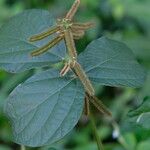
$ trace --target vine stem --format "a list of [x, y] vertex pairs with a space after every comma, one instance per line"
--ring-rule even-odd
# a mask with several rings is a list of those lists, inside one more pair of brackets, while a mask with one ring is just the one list
[[93, 131], [94, 136], [97, 143], [98, 150], [104, 150], [104, 148], [101, 140], [98, 134], [95, 121], [93, 115], [91, 111], [90, 110], [89, 116], [91, 123], [91, 124]]
[[23, 145], [21, 145], [21, 150], [26, 150], [25, 146]]

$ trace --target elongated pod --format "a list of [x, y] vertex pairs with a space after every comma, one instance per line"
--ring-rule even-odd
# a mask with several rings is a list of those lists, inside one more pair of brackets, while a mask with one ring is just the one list
[[90, 22], [86, 22], [88, 23], [74, 23], [71, 28], [76, 31], [79, 30], [83, 30], [84, 31], [88, 29], [93, 27], [94, 25], [94, 23]]
[[48, 30], [39, 34], [33, 36], [28, 40], [31, 42], [33, 42], [44, 39], [44, 38], [48, 37], [48, 36], [53, 34], [54, 33], [58, 32], [60, 29], [57, 25], [56, 27], [51, 28]]
[[42, 47], [36, 50], [31, 53], [31, 56], [37, 56], [42, 54], [46, 52], [51, 48], [53, 47], [58, 43], [64, 38], [63, 36], [59, 36], [57, 37]]
[[85, 34], [85, 33], [86, 32], [82, 31], [78, 30], [80, 31], [72, 31], [73, 35], [73, 38], [77, 40], [82, 38]]
[[67, 14], [65, 18], [71, 20], [72, 20], [74, 16], [77, 11], [78, 8], [80, 4], [80, 0], [75, 0], [75, 1], [71, 8]]
[[85, 94], [87, 95], [88, 98], [89, 96], [89, 101], [102, 113], [105, 115], [110, 116], [108, 117], [112, 117], [112, 114], [111, 113], [107, 108], [102, 102], [103, 101], [99, 100], [96, 96], [90, 96], [89, 94]]
[[84, 110], [84, 114], [87, 116], [89, 116], [90, 112], [89, 99], [87, 95], [85, 97]]
[[76, 60], [77, 56], [77, 53], [74, 41], [73, 35], [71, 29], [68, 29], [64, 31], [65, 40], [68, 51], [68, 53], [70, 57], [72, 60], [72, 61]]
[[95, 93], [94, 89], [89, 79], [84, 71], [79, 63], [76, 62], [74, 68], [73, 68], [77, 76], [78, 76], [84, 87], [86, 92], [90, 95], [94, 95]]

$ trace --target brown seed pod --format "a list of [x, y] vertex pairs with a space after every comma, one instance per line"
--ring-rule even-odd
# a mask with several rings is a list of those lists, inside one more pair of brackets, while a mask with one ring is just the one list
[[73, 68], [76, 74], [79, 78], [83, 85], [86, 91], [89, 95], [94, 95], [95, 93], [94, 89], [89, 79], [84, 71], [79, 63], [76, 62], [74, 68]]
[[65, 18], [71, 20], [72, 20], [74, 16], [77, 11], [78, 8], [80, 4], [80, 0], [75, 0], [75, 1], [71, 8], [67, 14]]
[[40, 48], [36, 50], [31, 53], [31, 56], [38, 56], [46, 52], [51, 48], [61, 41], [64, 37], [63, 36], [59, 36], [57, 37], [51, 41], [47, 44]]
[[74, 41], [73, 35], [71, 31], [71, 29], [68, 29], [64, 31], [65, 40], [68, 51], [68, 53], [70, 57], [72, 60], [72, 61], [76, 60], [77, 56], [77, 54]]
[[102, 101], [99, 100], [96, 96], [92, 96], [88, 94], [86, 94], [89, 98], [89, 100], [101, 113], [110, 117], [112, 117], [112, 114], [111, 113], [107, 108], [102, 102]]
[[76, 31], [81, 30], [83, 30], [84, 31], [89, 29], [94, 26], [94, 23], [90, 22], [86, 22], [88, 23], [74, 23], [71, 28]]
[[78, 30], [80, 31], [72, 31], [73, 35], [73, 38], [77, 40], [82, 38], [85, 34], [85, 33], [86, 32], [82, 31]]
[[48, 30], [39, 34], [35, 35], [31, 37], [30, 37], [29, 41], [31, 42], [35, 42], [36, 41], [41, 40], [53, 34], [54, 33], [58, 32], [60, 29], [57, 25], [56, 27], [51, 28]]
[[84, 114], [87, 116], [89, 116], [90, 112], [89, 99], [87, 95], [86, 94], [85, 99], [84, 110]]

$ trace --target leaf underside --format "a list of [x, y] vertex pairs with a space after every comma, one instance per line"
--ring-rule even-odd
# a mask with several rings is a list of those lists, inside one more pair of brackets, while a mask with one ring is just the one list
[[53, 38], [52, 36], [44, 39], [35, 43], [32, 43], [28, 41], [30, 37], [34, 35], [42, 32], [53, 26], [55, 24], [54, 19], [49, 13], [49, 12], [45, 10], [35, 9], [27, 10], [20, 14], [16, 15], [16, 16], [11, 18], [8, 22], [3, 25], [0, 30], [0, 68], [1, 68], [9, 72], [11, 72], [15, 73], [20, 72], [31, 69], [36, 67], [40, 67], [47, 66], [60, 61], [64, 58], [66, 53], [66, 49], [63, 41], [58, 45], [53, 48], [46, 53], [40, 56], [36, 57], [31, 57], [30, 53], [35, 50], [44, 45]]
[[52, 69], [35, 75], [29, 79], [24, 83], [20, 85], [11, 93], [6, 102], [5, 112], [11, 121], [15, 142], [23, 145], [35, 147], [50, 144], [55, 142], [64, 137], [77, 123], [81, 115], [83, 109], [84, 99], [84, 90], [81, 84], [78, 80], [69, 77], [61, 78], [58, 71]]

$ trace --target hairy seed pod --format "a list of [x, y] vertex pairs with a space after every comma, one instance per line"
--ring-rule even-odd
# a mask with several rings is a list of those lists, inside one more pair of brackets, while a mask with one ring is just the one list
[[71, 20], [72, 20], [74, 16], [77, 11], [78, 8], [80, 4], [80, 0], [75, 0], [75, 1], [71, 8], [67, 14], [65, 18]]
[[51, 48], [53, 47], [58, 43], [64, 38], [63, 36], [59, 36], [57, 37], [44, 46], [36, 50], [31, 53], [31, 56], [38, 56], [46, 52]]
[[82, 38], [85, 34], [85, 32], [83, 31], [79, 31], [81, 30], [78, 31], [74, 32], [76, 31], [72, 31], [73, 35], [73, 38], [77, 40]]
[[70, 69], [70, 63], [65, 63], [65, 64], [60, 73], [61, 76], [65, 76], [68, 72]]
[[39, 34], [32, 36], [29, 40], [30, 42], [34, 42], [40, 40], [41, 40], [53, 34], [54, 33], [58, 32], [60, 29], [57, 25], [56, 27], [51, 28], [48, 30]]
[[77, 76], [78, 76], [84, 87], [86, 92], [90, 95], [94, 95], [95, 93], [94, 89], [89, 79], [84, 71], [79, 63], [76, 62], [74, 68], [73, 68]]
[[76, 60], [77, 56], [77, 51], [76, 50], [74, 41], [72, 31], [71, 33], [71, 29], [68, 29], [64, 31], [65, 40], [68, 51], [68, 54], [72, 60], [72, 61]]
[[101, 101], [95, 96], [91, 96], [87, 94], [88, 98], [89, 96], [89, 101], [102, 113], [108, 116], [112, 117], [112, 114], [111, 113], [107, 108], [102, 102], [103, 101]]
[[84, 110], [84, 114], [87, 116], [89, 116], [90, 112], [89, 99], [89, 98], [86, 94], [85, 99]]
[[81, 30], [72, 28], [72, 27], [71, 25], [71, 30], [73, 34], [80, 34], [78, 35], [85, 33], [85, 30]]
[[84, 30], [84, 31], [88, 29], [89, 29], [94, 26], [94, 23], [90, 22], [86, 23], [74, 23], [71, 28], [76, 31], [79, 30]]

